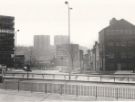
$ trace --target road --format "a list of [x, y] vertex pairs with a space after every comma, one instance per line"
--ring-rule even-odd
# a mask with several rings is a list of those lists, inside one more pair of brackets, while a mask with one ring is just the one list
[[[64, 73], [60, 72], [57, 70], [33, 70], [33, 71], [28, 73], [23, 71], [18, 70], [14, 70], [16, 71], [8, 72], [9, 73], [5, 75], [5, 78], [25, 78], [40, 79], [54, 79], [58, 80], [56, 79], [63, 80], [69, 80], [69, 75], [68, 73]], [[102, 75], [92, 74], [88, 75], [84, 74], [72, 74], [71, 76], [71, 80], [86, 81], [94, 81], [109, 82], [114, 82], [129, 83], [135, 83], [135, 74], [132, 73], [131, 75], [129, 74], [122, 74], [106, 75]]]

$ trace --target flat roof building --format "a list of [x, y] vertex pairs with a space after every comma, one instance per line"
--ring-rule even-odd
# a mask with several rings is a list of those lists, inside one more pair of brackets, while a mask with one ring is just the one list
[[48, 59], [49, 61], [51, 57], [50, 52], [51, 45], [50, 44], [50, 36], [48, 35], [35, 35], [34, 38], [34, 51], [36, 59], [43, 62], [48, 62]]
[[8, 67], [13, 67], [14, 65], [14, 17], [8, 16], [6, 16], [0, 15], [0, 64], [5, 65]]
[[54, 37], [54, 45], [59, 45], [66, 44], [70, 43], [68, 41], [68, 36], [62, 35], [57, 35], [55, 36]]
[[73, 71], [80, 71], [80, 58], [79, 49], [79, 45], [77, 44], [64, 44], [62, 45], [57, 45], [56, 48], [56, 58], [57, 66], [64, 66], [65, 68], [66, 69], [63, 68], [62, 70], [68, 71], [68, 72], [72, 70]]
[[41, 51], [42, 50], [48, 50], [50, 47], [50, 36], [48, 35], [35, 35], [34, 38], [34, 48]]

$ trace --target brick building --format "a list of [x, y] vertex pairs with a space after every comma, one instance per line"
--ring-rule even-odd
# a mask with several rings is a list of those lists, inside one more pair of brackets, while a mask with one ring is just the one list
[[100, 60], [100, 64], [101, 70], [105, 71], [118, 70], [133, 70], [131, 69], [135, 68], [135, 26], [127, 21], [123, 19], [119, 20], [117, 20], [114, 18], [110, 21], [110, 25], [99, 32], [99, 44]]
[[92, 50], [91, 51], [91, 61], [90, 59], [91, 66], [90, 66], [92, 71], [100, 71], [100, 63], [99, 50], [99, 44], [100, 43], [96, 42], [95, 43]]

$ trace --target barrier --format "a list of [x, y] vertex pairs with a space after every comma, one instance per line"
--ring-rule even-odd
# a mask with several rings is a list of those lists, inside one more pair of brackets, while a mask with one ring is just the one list
[[[101, 82], [109, 82], [107, 81], [112, 82], [118, 82], [125, 83], [123, 82], [128, 83], [135, 83], [135, 79], [134, 75], [129, 75], [131, 76], [127, 75], [123, 76], [125, 75], [120, 76], [122, 75], [115, 75], [117, 76], [113, 75], [78, 75], [74, 74], [72, 75], [71, 76], [71, 80], [86, 81], [96, 81], [94, 80]], [[33, 73], [5, 73], [7, 74], [3, 77], [6, 79], [7, 78], [16, 78], [20, 79], [18, 78], [25, 79], [46, 79], [61, 80], [69, 80], [69, 75], [67, 74], [49, 74]]]
[[109, 86], [103, 84], [95, 85], [91, 84], [83, 85], [83, 83], [78, 85], [77, 84], [67, 83], [63, 83], [47, 82], [33, 82], [19, 81], [15, 81], [11, 80], [13, 81], [4, 81], [3, 85], [5, 88], [6, 89], [11, 89], [20, 91], [21, 90], [35, 92], [53, 93], [60, 94], [70, 95], [83, 96], [92, 96], [96, 98], [101, 97], [106, 97], [118, 99], [135, 99], [135, 87], [131, 86], [133, 87], [121, 86], [123, 87], [116, 85], [112, 85], [114, 86], [109, 85]]

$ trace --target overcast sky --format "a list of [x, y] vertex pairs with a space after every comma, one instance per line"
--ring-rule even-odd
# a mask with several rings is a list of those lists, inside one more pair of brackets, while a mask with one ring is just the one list
[[[30, 46], [28, 45], [33, 45], [33, 35], [51, 35], [52, 37], [55, 35], [66, 35], [68, 34], [67, 29], [67, 6], [64, 4], [65, 0], [0, 0], [0, 15], [5, 15], [14, 16], [15, 18], [15, 26], [16, 30], [20, 28], [20, 32], [17, 33], [17, 44], [20, 45], [25, 45]], [[108, 26], [109, 22], [111, 18], [115, 17], [119, 19], [123, 18], [134, 24], [135, 24], [135, 0], [69, 0], [70, 5], [73, 9], [71, 12], [71, 42], [80, 44], [81, 45], [86, 46], [90, 48], [93, 46], [94, 42], [98, 40], [98, 32], [105, 27]]]

